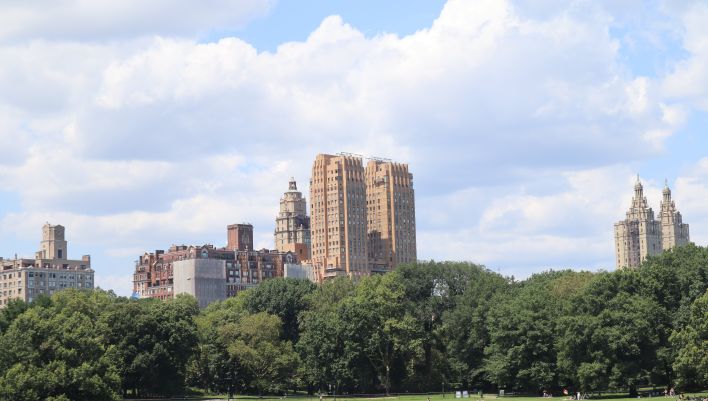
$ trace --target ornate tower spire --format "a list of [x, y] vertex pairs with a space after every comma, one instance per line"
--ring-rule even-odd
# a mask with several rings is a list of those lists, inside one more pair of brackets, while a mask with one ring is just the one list
[[668, 179], [662, 192], [663, 198], [661, 205], [661, 214], [660, 216], [662, 228], [662, 246], [663, 250], [671, 249], [677, 246], [685, 245], [690, 241], [689, 236], [689, 229], [688, 224], [683, 224], [681, 213], [679, 213], [673, 200], [672, 201], [671, 191], [668, 185]]
[[640, 180], [639, 174], [637, 174], [637, 179], [634, 187], [635, 193], [635, 198], [637, 199], [641, 199], [643, 196], [643, 188], [642, 184]]
[[662, 192], [663, 196], [663, 203], [671, 203], [671, 191], [668, 185], [668, 181], [669, 180], [665, 179], [665, 184], [664, 188]]
[[305, 198], [303, 198], [302, 193], [298, 191], [295, 179], [292, 176], [289, 181], [288, 191], [284, 193], [280, 201], [280, 212], [276, 218], [275, 241], [276, 249], [280, 252], [294, 252], [300, 261], [309, 259], [310, 255], [310, 219], [307, 213], [307, 207]]

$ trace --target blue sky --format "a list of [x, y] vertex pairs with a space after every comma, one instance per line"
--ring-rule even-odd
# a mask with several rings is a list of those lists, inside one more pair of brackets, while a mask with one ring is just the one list
[[248, 42], [261, 51], [275, 51], [281, 43], [293, 41], [303, 41], [319, 26], [323, 19], [331, 15], [339, 15], [346, 21], [368, 36], [374, 36], [383, 33], [394, 33], [400, 35], [406, 35], [430, 26], [432, 22], [439, 14], [445, 2], [438, 0], [392, 0], [383, 2], [372, 0], [353, 1], [337, 0], [306, 0], [298, 1], [278, 1], [270, 12], [262, 18], [256, 18], [243, 28], [237, 29], [214, 29], [203, 34], [203, 40], [207, 42], [230, 36], [236, 36]]
[[185, 1], [177, 9], [168, 1], [109, 0], [100, 4], [63, 0], [47, 4], [35, 1], [0, 5], [0, 256], [32, 255], [38, 246], [43, 222], [66, 225], [71, 257], [91, 254], [99, 286], [129, 295], [134, 261], [143, 252], [181, 244], [224, 244], [226, 224], [253, 222], [257, 246], [271, 247], [278, 201], [292, 175], [306, 194], [312, 160], [317, 153], [350, 152], [408, 162], [415, 178], [419, 259], [469, 260], [520, 278], [548, 268], [613, 269], [613, 223], [625, 214], [637, 172], [644, 180], [650, 204], [658, 209], [664, 178], [668, 179], [693, 240], [704, 246], [708, 240], [708, 134], [708, 6], [703, 2], [623, 1], [369, 0], [233, 0]]

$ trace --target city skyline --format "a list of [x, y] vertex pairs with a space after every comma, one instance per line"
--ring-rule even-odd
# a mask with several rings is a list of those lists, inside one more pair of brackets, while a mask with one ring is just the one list
[[415, 177], [418, 259], [468, 260], [518, 278], [551, 268], [614, 269], [613, 223], [624, 218], [637, 172], [641, 175], [645, 194], [655, 204], [667, 179], [684, 220], [691, 224], [691, 242], [708, 244], [708, 134], [708, 47], [705, 43], [708, 6], [704, 3], [642, 2], [414, 1], [373, 2], [236, 0], [204, 8], [200, 2], [186, 2], [181, 10], [131, 6], [131, 2], [109, 1], [99, 8], [39, 10], [36, 4], [0, 5], [0, 15], [16, 15], [0, 32], [0, 257], [32, 255], [36, 250], [36, 228], [50, 220], [68, 227], [73, 254], [91, 254], [96, 285], [129, 296], [135, 255], [171, 244], [223, 243], [223, 225], [250, 221], [255, 227], [254, 248], [272, 248], [278, 204], [292, 176], [309, 204], [310, 165], [315, 154], [345, 151], [408, 163]]

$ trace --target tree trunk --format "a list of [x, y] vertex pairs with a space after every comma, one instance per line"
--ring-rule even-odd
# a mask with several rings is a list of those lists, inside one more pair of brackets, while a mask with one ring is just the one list
[[385, 387], [385, 391], [387, 396], [389, 395], [390, 389], [390, 369], [389, 364], [386, 364], [385, 369], [386, 369], [385, 382], [386, 380]]
[[629, 388], [629, 397], [632, 398], [636, 398], [638, 394], [636, 386], [632, 385]]

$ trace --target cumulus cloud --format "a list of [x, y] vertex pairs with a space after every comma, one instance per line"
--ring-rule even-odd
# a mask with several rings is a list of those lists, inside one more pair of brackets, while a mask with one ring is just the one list
[[690, 229], [691, 240], [700, 245], [708, 244], [708, 234], [704, 228], [708, 221], [708, 210], [705, 199], [708, 199], [708, 158], [703, 158], [677, 179], [675, 187], [672, 194], [676, 201], [677, 207], [682, 214], [685, 223], [689, 223]]
[[673, 72], [664, 80], [664, 86], [667, 96], [689, 101], [695, 107], [704, 111], [708, 111], [708, 76], [708, 28], [705, 23], [708, 18], [708, 5], [697, 1], [686, 8], [682, 8], [680, 14], [683, 24], [682, 41], [684, 49], [690, 54], [687, 58], [676, 63]]
[[[74, 122], [76, 142], [83, 152], [101, 157], [168, 159], [192, 157], [209, 153], [216, 147], [229, 150], [262, 148], [267, 142], [295, 148], [304, 143], [318, 143], [321, 148], [390, 154], [402, 149], [412, 162], [433, 174], [418, 176], [425, 182], [451, 187], [475, 178], [463, 173], [466, 169], [479, 170], [495, 162], [495, 172], [501, 175], [509, 171], [502, 166], [519, 164], [536, 166], [591, 167], [627, 159], [622, 149], [632, 145], [634, 160], [654, 154], [675, 127], [663, 119], [663, 111], [650, 81], [629, 75], [616, 60], [618, 43], [609, 35], [606, 16], [592, 14], [581, 20], [565, 14], [538, 21], [521, 17], [507, 2], [478, 2], [450, 1], [432, 26], [408, 36], [382, 35], [368, 38], [336, 16], [325, 19], [306, 41], [282, 44], [274, 53], [256, 51], [252, 46], [234, 37], [207, 44], [160, 37], [128, 56], [112, 60], [104, 70], [96, 95]], [[450, 172], [442, 181], [434, 167], [445, 164]]]
[[[627, 166], [611, 166], [596, 169], [562, 172], [558, 178], [560, 187], [539, 193], [538, 188], [526, 186], [534, 180], [527, 180], [521, 185], [492, 192], [459, 193], [455, 202], [444, 203], [444, 215], [463, 216], [470, 211], [479, 211], [466, 225], [462, 224], [453, 229], [447, 224], [423, 232], [419, 241], [425, 253], [455, 255], [460, 259], [471, 260], [486, 264], [491, 267], [504, 269], [507, 273], [522, 277], [530, 272], [529, 267], [562, 268], [572, 266], [590, 268], [613, 268], [612, 224], [623, 217], [632, 194], [633, 174]], [[648, 184], [648, 192], [659, 194], [659, 190]], [[536, 178], [541, 181], [552, 179], [552, 174]], [[582, 255], [583, 265], [578, 266], [578, 255]], [[425, 208], [420, 212], [427, 213]]]
[[241, 27], [252, 18], [263, 15], [274, 5], [275, 0], [215, 0], [203, 1], [189, 0], [176, 3], [165, 0], [156, 0], [148, 2], [136, 0], [109, 0], [98, 2], [87, 0], [31, 0], [18, 2], [3, 2], [0, 6], [0, 14], [3, 22], [0, 26], [0, 42], [40, 39], [84, 40], [93, 41], [104, 39], [121, 39], [144, 35], [162, 35], [193, 36], [198, 33], [218, 29], [232, 29]]

